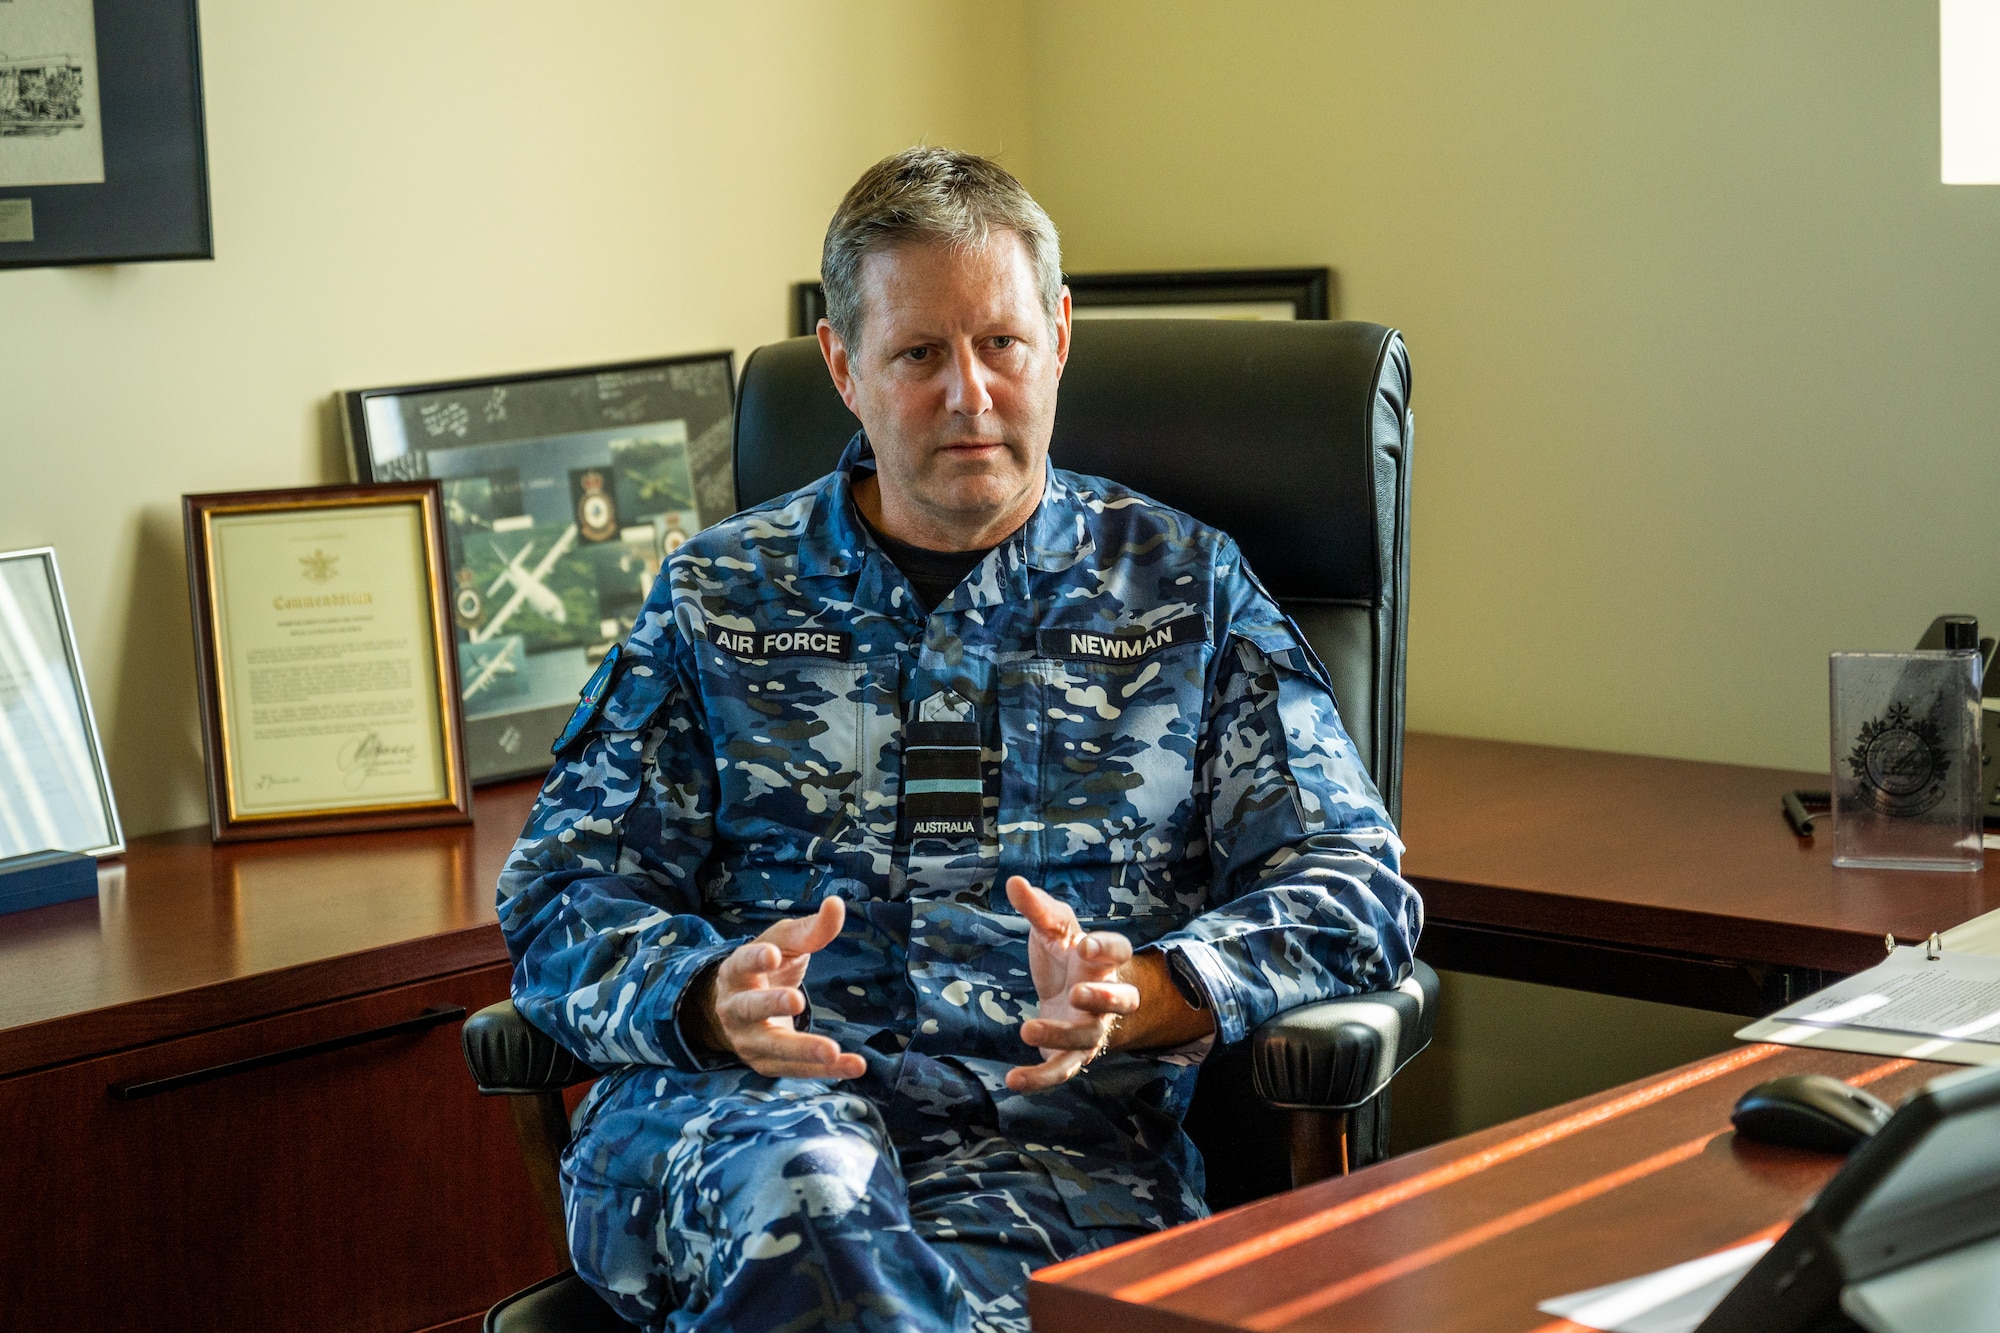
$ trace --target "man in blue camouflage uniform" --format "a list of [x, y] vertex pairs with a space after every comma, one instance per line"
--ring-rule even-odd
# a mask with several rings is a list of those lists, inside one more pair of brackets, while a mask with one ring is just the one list
[[1294, 1005], [1394, 984], [1408, 973], [1422, 909], [1396, 868], [1401, 846], [1339, 720], [1322, 668], [1222, 534], [1111, 482], [1052, 469], [1045, 459], [1071, 320], [1052, 225], [1015, 181], [990, 161], [920, 148], [873, 167], [850, 192], [827, 235], [822, 342], [834, 380], [864, 426], [828, 478], [706, 530], [671, 557], [631, 636], [588, 687], [499, 890], [521, 1012], [605, 1075], [580, 1109], [562, 1171], [578, 1272], [630, 1321], [652, 1329], [1025, 1329], [1024, 1278], [1032, 1268], [1202, 1216], [1202, 1165], [1180, 1127], [1202, 1055]]

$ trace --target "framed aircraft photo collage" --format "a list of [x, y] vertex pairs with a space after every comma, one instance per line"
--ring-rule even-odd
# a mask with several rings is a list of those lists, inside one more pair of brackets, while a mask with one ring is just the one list
[[431, 478], [440, 482], [469, 772], [474, 783], [541, 774], [550, 764], [550, 749], [598, 662], [629, 633], [665, 558], [689, 536], [735, 510], [732, 456], [734, 374], [731, 354], [720, 352], [546, 372], [346, 392], [339, 399], [354, 480], [361, 485]]

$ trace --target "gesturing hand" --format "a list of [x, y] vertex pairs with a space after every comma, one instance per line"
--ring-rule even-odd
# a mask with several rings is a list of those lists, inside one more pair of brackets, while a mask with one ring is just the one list
[[866, 1068], [861, 1056], [843, 1051], [831, 1038], [797, 1031], [792, 1017], [806, 1011], [807, 999], [800, 988], [811, 956], [838, 937], [844, 921], [844, 901], [834, 896], [823, 901], [816, 915], [782, 920], [730, 953], [712, 973], [708, 994], [689, 997], [696, 1002], [697, 1030], [690, 1034], [701, 1044], [733, 1053], [755, 1072], [770, 1077], [841, 1079], [859, 1077]]
[[1016, 875], [1005, 884], [1009, 900], [1030, 925], [1029, 952], [1030, 973], [1039, 999], [1039, 1017], [1022, 1023], [1021, 1039], [1038, 1048], [1044, 1058], [1040, 1064], [1013, 1068], [1005, 1077], [1008, 1088], [1029, 1094], [1055, 1087], [1072, 1077], [1109, 1042], [1116, 1017], [1135, 1013], [1140, 1007], [1140, 990], [1125, 979], [1122, 969], [1133, 959], [1130, 941], [1113, 931], [1083, 932], [1072, 909]]

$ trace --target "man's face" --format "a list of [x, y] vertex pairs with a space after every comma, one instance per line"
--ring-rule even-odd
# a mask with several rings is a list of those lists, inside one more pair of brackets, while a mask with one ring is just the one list
[[905, 244], [870, 253], [861, 264], [862, 320], [858, 347], [848, 347], [823, 320], [818, 333], [832, 376], [846, 404], [863, 423], [876, 454], [880, 489], [856, 491], [863, 511], [891, 537], [932, 549], [963, 550], [998, 543], [1026, 521], [1040, 501], [1059, 380], [1069, 347], [1070, 315], [1066, 288], [1053, 329], [1040, 303], [1027, 246], [1015, 231], [995, 231], [983, 249], [966, 251], [943, 245]]

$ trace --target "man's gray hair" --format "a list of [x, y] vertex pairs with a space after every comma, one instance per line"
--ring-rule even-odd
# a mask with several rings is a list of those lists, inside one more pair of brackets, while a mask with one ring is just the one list
[[994, 230], [1017, 232], [1027, 248], [1043, 309], [1052, 327], [1057, 317], [1062, 281], [1059, 235], [1047, 214], [1011, 174], [987, 158], [938, 147], [918, 146], [888, 157], [868, 169], [845, 195], [829, 226], [824, 241], [821, 271], [829, 324], [846, 345], [857, 348], [863, 316], [859, 277], [863, 259], [870, 253], [901, 243], [941, 244], [971, 250], [983, 248]]

